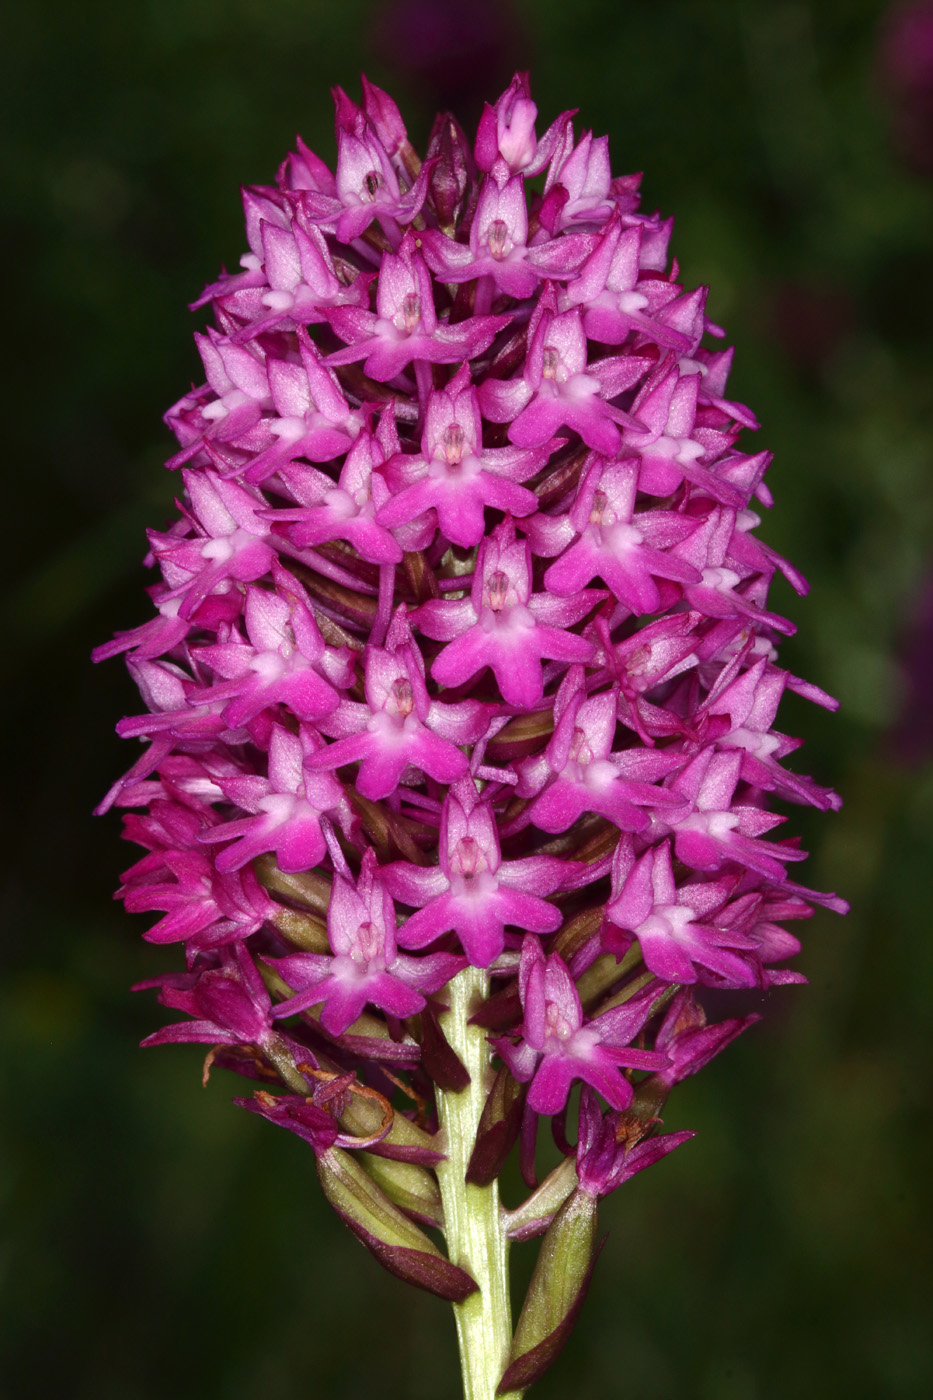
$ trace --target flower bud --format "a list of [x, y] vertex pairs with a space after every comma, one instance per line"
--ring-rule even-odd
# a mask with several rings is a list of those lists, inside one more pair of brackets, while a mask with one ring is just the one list
[[598, 1249], [596, 1245], [597, 1207], [595, 1198], [577, 1188], [556, 1214], [542, 1241], [533, 1275], [514, 1336], [508, 1364], [498, 1388], [499, 1394], [527, 1388], [548, 1370], [569, 1338], [586, 1293]]
[[328, 1201], [347, 1226], [388, 1271], [417, 1287], [453, 1302], [461, 1302], [476, 1290], [476, 1284], [464, 1270], [454, 1265], [443, 1256], [427, 1235], [393, 1204], [363, 1167], [343, 1149], [331, 1148], [317, 1158], [318, 1176]]

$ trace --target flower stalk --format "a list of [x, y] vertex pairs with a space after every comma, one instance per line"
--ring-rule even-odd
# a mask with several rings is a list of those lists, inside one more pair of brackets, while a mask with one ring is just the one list
[[[508, 1266], [509, 1243], [499, 1201], [498, 1180], [481, 1187], [465, 1180], [492, 1077], [492, 1051], [484, 1029], [469, 1022], [488, 994], [489, 978], [481, 969], [467, 968], [453, 979], [445, 992], [450, 1008], [439, 1018], [444, 1035], [470, 1075], [470, 1084], [460, 1092], [438, 1091], [438, 1116], [446, 1157], [436, 1168], [444, 1212], [444, 1232], [450, 1259], [470, 1274], [477, 1283], [477, 1290], [462, 1302], [453, 1304], [460, 1354], [465, 1400], [493, 1400], [507, 1363], [512, 1337]], [[517, 1400], [520, 1391], [508, 1391], [508, 1400]]]

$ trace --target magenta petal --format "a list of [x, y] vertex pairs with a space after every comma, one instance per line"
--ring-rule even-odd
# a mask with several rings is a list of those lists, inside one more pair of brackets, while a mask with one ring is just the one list
[[539, 897], [529, 894], [524, 894], [505, 888], [500, 884], [497, 899], [498, 914], [503, 922], [524, 930], [540, 933], [552, 932], [562, 924], [562, 915], [556, 906]]
[[592, 1059], [580, 1062], [578, 1076], [600, 1092], [610, 1106], [619, 1111], [623, 1111], [629, 1107], [634, 1096], [632, 1086], [600, 1048], [596, 1047]]
[[575, 1060], [555, 1055], [544, 1057], [534, 1077], [528, 1095], [528, 1105], [533, 1111], [546, 1116], [555, 1115], [564, 1108], [573, 1081], [581, 1075], [581, 1068]]
[[386, 797], [397, 787], [402, 775], [409, 764], [408, 747], [372, 745], [367, 753], [361, 765], [357, 780], [357, 786], [362, 795], [372, 800], [380, 800]]
[[365, 731], [360, 733], [341, 738], [329, 744], [310, 758], [307, 766], [313, 770], [332, 770], [367, 757], [374, 747], [376, 742], [373, 735]]
[[367, 986], [367, 995], [369, 1003], [401, 1019], [419, 1013], [425, 1006], [425, 997], [397, 976], [386, 971], [371, 978]]
[[413, 914], [398, 928], [397, 937], [399, 945], [405, 948], [420, 948], [429, 944], [442, 934], [454, 929], [456, 916], [450, 894], [442, 894], [424, 907]]
[[453, 953], [440, 952], [416, 958], [410, 958], [403, 954], [398, 955], [392, 965], [392, 976], [427, 993], [439, 991], [465, 966], [465, 959]]
[[447, 687], [457, 686], [470, 679], [480, 670], [490, 662], [491, 645], [487, 635], [474, 626], [449, 643], [432, 663], [431, 673], [440, 685]]
[[179, 1043], [236, 1044], [239, 1038], [232, 1032], [227, 1031], [211, 1022], [200, 1020], [173, 1023], [150, 1035], [140, 1042], [141, 1047]]
[[343, 982], [331, 977], [327, 986], [326, 1001], [321, 1013], [321, 1023], [330, 1034], [338, 1036], [344, 1033], [361, 1015], [367, 1003], [367, 985], [361, 982]]
[[409, 746], [409, 761], [422, 769], [439, 782], [449, 784], [464, 776], [468, 770], [468, 760], [466, 755], [452, 743], [423, 727], [420, 733], [415, 736]]
[[404, 903], [420, 907], [442, 894], [450, 886], [447, 877], [439, 867], [421, 867], [405, 862], [396, 862], [380, 869], [383, 883], [393, 897]]
[[276, 846], [279, 868], [290, 874], [311, 870], [320, 863], [326, 853], [326, 848], [318, 817], [309, 817], [290, 824]]
[[456, 899], [447, 896], [447, 906], [450, 925], [457, 933], [466, 955], [473, 966], [485, 968], [501, 954], [504, 944], [503, 913], [500, 903], [495, 897], [489, 901]]
[[554, 833], [565, 831], [590, 807], [588, 795], [582, 784], [574, 783], [558, 778], [534, 801], [531, 813], [532, 819], [542, 830]]

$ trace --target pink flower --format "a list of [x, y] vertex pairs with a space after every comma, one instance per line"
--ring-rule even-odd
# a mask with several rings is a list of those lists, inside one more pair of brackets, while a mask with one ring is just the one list
[[318, 720], [331, 713], [340, 703], [340, 690], [352, 685], [354, 670], [351, 652], [327, 647], [298, 581], [277, 563], [273, 564], [276, 592], [248, 586], [244, 610], [245, 639], [232, 635], [230, 640], [192, 651], [195, 659], [212, 670], [222, 681], [202, 690], [199, 697], [212, 702], [228, 700], [222, 711], [229, 727], [238, 728], [270, 705], [285, 703], [300, 720]]
[[431, 275], [411, 233], [402, 240], [398, 254], [386, 254], [379, 278], [375, 313], [348, 307], [334, 308], [328, 318], [333, 329], [348, 346], [327, 356], [327, 363], [338, 366], [363, 360], [365, 373], [381, 383], [393, 380], [414, 358], [429, 363], [451, 364], [470, 359], [487, 349], [497, 334], [510, 320], [509, 316], [477, 316], [452, 324], [438, 318]]
[[643, 809], [676, 805], [678, 799], [653, 783], [683, 766], [682, 754], [635, 748], [613, 753], [617, 699], [613, 689], [588, 697], [584, 689], [583, 667], [571, 667], [554, 701], [555, 731], [541, 759], [527, 759], [518, 763], [519, 780], [517, 790], [522, 797], [534, 797], [530, 811], [531, 820], [544, 831], [566, 831], [585, 811], [600, 813], [624, 831], [640, 831], [648, 826], [649, 818]]
[[468, 761], [458, 745], [476, 740], [485, 729], [490, 708], [472, 700], [447, 705], [430, 699], [426, 686], [421, 655], [414, 645], [403, 606], [394, 617], [385, 648], [368, 645], [364, 654], [366, 704], [345, 700], [322, 728], [337, 740], [316, 753], [309, 762], [313, 770], [333, 769], [359, 760], [358, 790], [371, 799], [386, 798], [397, 786], [409, 765], [419, 768], [439, 782], [450, 783], [465, 775]]
[[529, 348], [522, 376], [511, 380], [487, 379], [478, 391], [483, 415], [497, 423], [508, 423], [508, 438], [519, 447], [539, 447], [564, 426], [578, 432], [587, 446], [611, 456], [622, 443], [617, 423], [634, 427], [638, 420], [609, 402], [637, 383], [647, 369], [647, 361], [635, 354], [588, 361], [586, 340], [579, 308], [558, 314], [541, 301], [529, 327]]
[[567, 518], [570, 540], [560, 558], [545, 574], [545, 586], [560, 596], [570, 596], [598, 576], [604, 578], [616, 598], [637, 615], [657, 611], [662, 601], [656, 578], [697, 584], [702, 576], [693, 565], [671, 553], [671, 546], [693, 533], [696, 524], [677, 512], [657, 510], [634, 512], [640, 474], [636, 460], [608, 461], [593, 454]]
[[517, 73], [508, 87], [493, 107], [486, 103], [478, 125], [475, 149], [476, 163], [482, 171], [492, 172], [500, 165], [512, 173], [538, 174], [549, 164], [565, 135], [572, 113], [563, 113], [541, 138], [537, 137], [535, 127], [537, 108], [531, 97], [527, 73]]
[[378, 869], [371, 849], [365, 854], [357, 886], [336, 876], [328, 911], [328, 935], [333, 957], [301, 952], [268, 961], [297, 993], [279, 1004], [275, 1014], [280, 1018], [322, 1002], [321, 1022], [329, 1033], [338, 1037], [357, 1019], [368, 1003], [397, 1018], [415, 1015], [425, 1007], [424, 992], [438, 991], [465, 965], [465, 959], [444, 952], [416, 959], [397, 952], [395, 914], [386, 884]]
[[385, 868], [385, 882], [396, 898], [417, 908], [403, 926], [399, 937], [406, 948], [423, 948], [448, 931], [455, 931], [474, 966], [488, 967], [504, 949], [506, 924], [542, 933], [553, 932], [560, 924], [559, 910], [540, 895], [553, 893], [575, 877], [574, 863], [542, 855], [503, 862], [492, 808], [479, 800], [472, 779], [465, 779], [450, 787], [441, 815], [438, 868], [426, 869], [403, 861]]
[[563, 629], [580, 618], [603, 596], [598, 590], [581, 590], [574, 599], [558, 600], [551, 595], [531, 593], [531, 555], [529, 543], [516, 540], [514, 526], [507, 519], [481, 545], [470, 596], [458, 602], [428, 601], [412, 616], [418, 628], [429, 637], [448, 642], [430, 668], [433, 678], [444, 686], [459, 686], [488, 665], [493, 671], [505, 702], [520, 708], [532, 709], [542, 698], [541, 658], [570, 662], [588, 660], [594, 648], [585, 639]]
[[597, 1095], [586, 1085], [581, 1094], [579, 1121], [579, 1136], [576, 1155], [577, 1174], [582, 1190], [594, 1197], [609, 1194], [646, 1167], [652, 1165], [695, 1135], [690, 1131], [638, 1137], [634, 1142], [629, 1141], [623, 1116], [617, 1113], [602, 1114]]
[[174, 1023], [147, 1037], [143, 1044], [147, 1046], [172, 1043], [198, 1042], [216, 1045], [254, 1045], [260, 1050], [269, 1047], [276, 1038], [272, 1023], [271, 999], [243, 943], [238, 943], [198, 963], [192, 973], [171, 974], [137, 985], [137, 990], [159, 985], [162, 1005], [187, 1012], [193, 1019]]
[[[397, 109], [388, 96], [372, 85], [367, 85], [367, 111], [361, 110], [340, 88], [336, 88], [338, 157], [333, 193], [313, 190], [303, 198], [307, 218], [335, 236], [340, 243], [349, 244], [362, 235], [374, 220], [378, 221], [387, 237], [396, 245], [400, 236], [399, 225], [411, 224], [424, 203], [430, 166], [422, 166], [414, 186], [403, 192], [392, 158], [406, 137]], [[376, 126], [390, 142], [392, 150], [387, 152]], [[387, 104], [391, 103], [392, 117], [387, 125]]]
[[622, 1068], [661, 1069], [669, 1062], [664, 1054], [635, 1048], [630, 1045], [649, 1017], [656, 991], [638, 997], [590, 1021], [584, 1017], [575, 985], [560, 955], [552, 954], [546, 960], [535, 934], [528, 933], [523, 944], [519, 983], [523, 1015], [518, 1046], [504, 1040], [495, 1043], [518, 1081], [531, 1081], [527, 1106], [538, 1114], [553, 1115], [563, 1110], [571, 1084], [579, 1078], [599, 1091], [612, 1107], [625, 1110], [633, 1100], [631, 1082], [621, 1074]]
[[442, 531], [452, 543], [466, 547], [480, 543], [485, 532], [485, 507], [492, 507], [519, 517], [531, 514], [538, 506], [533, 492], [518, 484], [528, 479], [545, 464], [557, 440], [532, 450], [512, 447], [484, 448], [482, 440], [482, 423], [476, 391], [471, 384], [467, 365], [462, 366], [442, 391], [432, 393], [427, 405], [420, 455], [398, 454], [386, 461], [383, 473], [392, 494], [378, 512], [378, 523], [390, 528], [408, 523], [434, 508]]
[[[739, 929], [717, 928], [712, 917], [725, 905], [736, 886], [736, 877], [676, 886], [669, 843], [651, 847], [636, 861], [630, 843], [619, 841], [613, 867], [613, 896], [605, 910], [610, 924], [637, 937], [647, 968], [667, 982], [687, 984], [697, 981], [697, 965], [705, 967], [733, 986], [755, 986], [755, 972], [737, 950], [756, 950], [757, 944]], [[614, 946], [611, 937], [606, 946]]]
[[258, 774], [232, 777], [220, 781], [221, 791], [248, 814], [204, 831], [198, 839], [209, 844], [232, 840], [215, 858], [216, 868], [222, 872], [237, 870], [263, 852], [275, 852], [281, 869], [290, 872], [311, 869], [324, 858], [326, 846], [321, 827], [323, 813], [336, 811], [343, 798], [342, 788], [330, 774], [310, 771], [307, 761], [319, 751], [321, 743], [314, 731], [303, 727], [297, 736], [279, 725], [273, 725], [269, 742], [267, 778]]

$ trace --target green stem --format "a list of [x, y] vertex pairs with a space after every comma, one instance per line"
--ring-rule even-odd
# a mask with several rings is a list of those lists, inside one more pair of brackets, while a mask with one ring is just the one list
[[[459, 1343], [465, 1400], [495, 1400], [496, 1388], [508, 1361], [512, 1336], [507, 1259], [508, 1243], [500, 1212], [497, 1181], [484, 1188], [466, 1182], [465, 1175], [476, 1138], [477, 1128], [491, 1080], [491, 1053], [484, 1029], [468, 1025], [469, 1019], [489, 990], [489, 978], [482, 970], [470, 967], [461, 972], [445, 989], [451, 1008], [440, 1018], [445, 1036], [468, 1070], [472, 1082], [463, 1093], [437, 1091], [440, 1126], [445, 1139], [446, 1160], [436, 1167], [446, 1221], [444, 1227], [450, 1259], [471, 1274], [479, 1288], [454, 1310]], [[522, 1392], [510, 1392], [499, 1400], [517, 1400]]]

